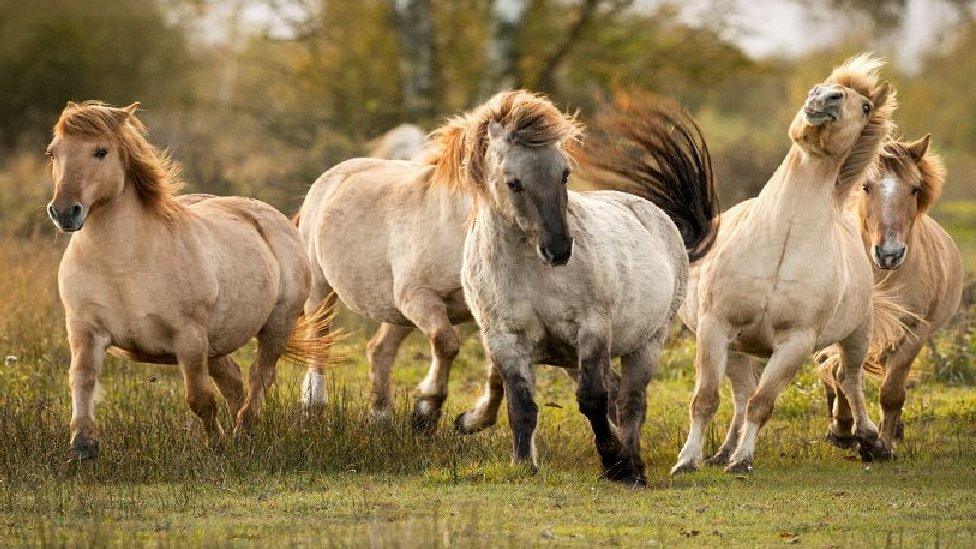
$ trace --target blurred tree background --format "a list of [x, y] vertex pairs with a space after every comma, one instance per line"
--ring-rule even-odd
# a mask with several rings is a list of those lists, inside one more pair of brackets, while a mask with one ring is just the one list
[[[500, 89], [521, 86], [547, 93], [564, 108], [589, 115], [616, 90], [638, 88], [678, 98], [700, 119], [708, 139], [726, 206], [756, 193], [781, 160], [788, 147], [786, 129], [808, 88], [846, 57], [865, 49], [896, 60], [914, 21], [939, 14], [929, 40], [917, 46], [910, 62], [893, 63], [886, 72], [900, 92], [900, 130], [910, 138], [930, 131], [951, 168], [947, 198], [976, 199], [976, 4], [958, 0], [825, 0], [785, 2], [604, 0], [51, 0], [0, 0], [0, 171], [0, 230], [25, 235], [50, 230], [42, 212], [51, 188], [41, 155], [52, 125], [66, 100], [101, 99], [116, 105], [141, 100], [153, 142], [169, 148], [182, 163], [190, 190], [255, 196], [288, 211], [297, 207], [308, 185], [333, 163], [365, 153], [366, 142], [400, 123], [411, 122], [433, 130], [445, 117], [474, 105]], [[811, 29], [830, 37], [796, 51], [756, 54], [744, 46], [752, 36], [740, 24], [745, 3], [761, 15], [765, 5], [780, 4], [800, 13]]]

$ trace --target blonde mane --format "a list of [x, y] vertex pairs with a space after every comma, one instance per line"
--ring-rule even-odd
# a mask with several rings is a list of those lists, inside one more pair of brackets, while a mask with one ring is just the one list
[[[466, 190], [474, 196], [483, 196], [487, 191], [485, 180], [486, 165], [484, 159], [488, 144], [488, 128], [490, 123], [497, 122], [509, 131], [514, 142], [520, 145], [536, 148], [580, 140], [583, 128], [574, 116], [562, 113], [545, 97], [522, 90], [499, 92], [482, 105], [463, 114], [450, 119], [441, 127], [430, 134], [424, 159], [425, 163], [433, 166], [433, 172], [429, 180], [429, 184], [456, 190]], [[573, 155], [572, 147], [567, 147], [567, 154]]]
[[834, 69], [825, 82], [840, 85], [852, 89], [873, 102], [878, 93], [888, 88], [881, 105], [873, 105], [869, 120], [842, 165], [838, 181], [842, 188], [850, 188], [870, 175], [881, 146], [895, 128], [891, 119], [897, 107], [895, 91], [885, 82], [879, 86], [879, 70], [884, 66], [885, 61], [867, 52], [846, 61]]
[[919, 215], [928, 212], [932, 206], [941, 194], [946, 175], [945, 165], [938, 154], [927, 150], [921, 158], [915, 158], [906, 141], [890, 140], [883, 147], [879, 156], [879, 169], [893, 173], [904, 179], [911, 178], [913, 165], [918, 169], [920, 177], [920, 186], [917, 210]]
[[81, 105], [69, 101], [54, 127], [54, 137], [70, 135], [105, 138], [119, 147], [128, 183], [132, 184], [140, 200], [148, 210], [171, 220], [184, 209], [173, 197], [183, 185], [178, 168], [166, 151], [157, 148], [147, 141], [145, 125], [133, 114], [140, 104], [136, 103], [126, 108], [116, 108], [99, 101], [85, 101]]

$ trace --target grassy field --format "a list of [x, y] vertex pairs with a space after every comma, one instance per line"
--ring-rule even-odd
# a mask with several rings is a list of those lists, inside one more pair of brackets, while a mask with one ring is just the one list
[[[449, 420], [476, 400], [482, 378], [482, 353], [470, 327], [453, 373], [445, 418], [435, 436], [416, 437], [404, 421], [412, 387], [422, 377], [430, 356], [422, 339], [413, 335], [403, 347], [395, 374], [400, 414], [390, 426], [367, 422], [367, 371], [362, 355], [369, 327], [359, 322], [340, 346], [346, 358], [330, 372], [331, 401], [323, 417], [306, 417], [297, 406], [301, 370], [283, 365], [263, 418], [253, 433], [216, 454], [205, 447], [203, 430], [184, 402], [179, 372], [173, 367], [145, 366], [109, 359], [101, 379], [105, 392], [97, 409], [103, 453], [98, 461], [79, 464], [67, 461], [69, 403], [66, 371], [68, 356], [54, 282], [59, 246], [49, 241], [0, 241], [0, 353], [18, 358], [0, 369], [0, 545], [225, 545], [504, 545], [587, 544], [798, 545], [821, 546], [880, 545], [975, 546], [976, 538], [976, 391], [964, 382], [934, 374], [928, 350], [920, 359], [919, 374], [906, 405], [906, 440], [893, 463], [867, 464], [821, 441], [825, 430], [823, 394], [809, 366], [784, 394], [759, 444], [754, 474], [734, 477], [713, 469], [673, 479], [666, 475], [684, 439], [692, 380], [692, 341], [676, 339], [649, 391], [649, 412], [642, 443], [651, 481], [647, 490], [631, 490], [597, 479], [598, 462], [586, 422], [577, 411], [571, 382], [561, 371], [540, 366], [538, 380], [540, 471], [536, 476], [509, 464], [510, 433], [503, 415], [497, 428], [465, 438], [452, 434]], [[958, 237], [971, 270], [976, 248], [971, 205], [949, 206], [939, 213]], [[972, 324], [941, 338], [940, 350], [965, 373], [973, 370]], [[716, 448], [731, 413], [728, 387], [708, 445]], [[872, 403], [878, 398], [875, 382], [868, 389]]]

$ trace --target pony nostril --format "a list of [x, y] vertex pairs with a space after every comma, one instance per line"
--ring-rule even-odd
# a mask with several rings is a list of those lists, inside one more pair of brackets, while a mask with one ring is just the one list
[[71, 218], [74, 219], [78, 218], [81, 214], [83, 208], [81, 204], [76, 203], [76, 204], [72, 206], [70, 214]]
[[52, 220], [55, 220], [57, 216], [56, 211], [53, 205], [54, 204], [49, 203], [47, 206], [47, 212], [49, 216]]

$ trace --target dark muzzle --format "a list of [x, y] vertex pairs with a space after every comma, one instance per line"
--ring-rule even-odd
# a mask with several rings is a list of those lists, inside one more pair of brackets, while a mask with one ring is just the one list
[[73, 202], [62, 208], [55, 207], [54, 203], [49, 203], [47, 209], [47, 213], [56, 226], [61, 230], [67, 232], [71, 232], [76, 231], [82, 228], [85, 218], [85, 208], [80, 202]]

